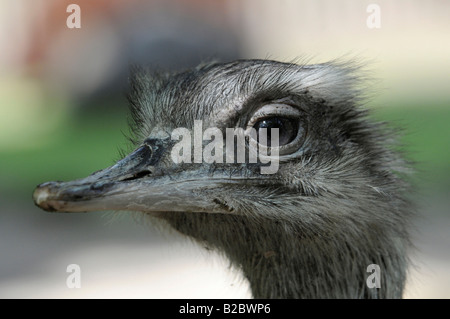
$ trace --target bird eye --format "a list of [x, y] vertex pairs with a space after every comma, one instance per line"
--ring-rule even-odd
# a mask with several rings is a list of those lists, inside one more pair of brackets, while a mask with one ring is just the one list
[[275, 148], [271, 144], [271, 128], [278, 128], [278, 147], [279, 155], [285, 155], [292, 154], [299, 150], [305, 139], [306, 127], [304, 126], [305, 122], [302, 118], [302, 114], [299, 109], [290, 105], [274, 103], [265, 105], [258, 109], [247, 123], [247, 127], [246, 134], [251, 137], [249, 141], [255, 146], [258, 145], [263, 148]]
[[[286, 145], [293, 141], [297, 135], [298, 127], [298, 122], [293, 119], [284, 117], [273, 116], [268, 118], [262, 119], [252, 126], [256, 131], [258, 135], [258, 140], [260, 144], [266, 146], [270, 147], [271, 145], [272, 135], [271, 137], [272, 128], [279, 128], [278, 135], [279, 140], [277, 145], [281, 146]], [[260, 134], [262, 130], [260, 129], [266, 129], [267, 136], [266, 141], [261, 141]]]

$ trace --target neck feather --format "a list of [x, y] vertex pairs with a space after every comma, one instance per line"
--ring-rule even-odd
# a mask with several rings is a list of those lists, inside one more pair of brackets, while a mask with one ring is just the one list
[[[234, 266], [241, 270], [249, 282], [254, 298], [401, 298], [405, 279], [406, 265], [405, 254], [407, 243], [399, 237], [383, 231], [378, 227], [359, 225], [358, 232], [340, 231], [349, 227], [339, 227], [338, 223], [331, 229], [311, 229], [281, 222], [273, 219], [269, 220], [254, 219], [242, 216], [203, 213], [193, 214], [174, 213], [164, 217], [175, 229], [214, 249], [224, 252]], [[380, 267], [380, 288], [369, 288], [366, 279], [373, 274], [367, 271], [367, 267], [373, 263]]]

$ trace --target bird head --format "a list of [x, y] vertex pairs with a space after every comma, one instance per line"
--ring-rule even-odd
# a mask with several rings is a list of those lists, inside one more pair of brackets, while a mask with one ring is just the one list
[[[387, 178], [395, 179], [391, 165], [398, 160], [391, 157], [379, 135], [379, 127], [365, 119], [365, 112], [357, 108], [358, 101], [356, 68], [348, 64], [331, 63], [314, 65], [301, 65], [264, 60], [243, 60], [229, 63], [209, 63], [184, 72], [172, 74], [157, 74], [141, 69], [135, 70], [131, 77], [130, 102], [133, 151], [112, 166], [96, 172], [85, 178], [67, 182], [48, 182], [38, 186], [33, 195], [35, 203], [47, 211], [76, 212], [108, 210], [128, 210], [145, 212], [161, 216], [166, 212], [217, 213], [280, 218], [281, 213], [287, 218], [299, 218], [299, 208], [306, 207], [300, 215], [305, 219], [314, 217], [321, 206], [330, 206], [340, 202], [353, 205], [352, 201], [345, 202], [358, 188], [358, 198], [371, 197], [382, 192]], [[269, 135], [269, 142], [260, 136], [263, 132]], [[262, 158], [251, 161], [251, 153]], [[239, 148], [239, 131], [244, 138]], [[270, 142], [271, 132], [278, 140]], [[319, 196], [327, 200], [316, 201]]]
[[[38, 186], [33, 195], [36, 205], [47, 211], [72, 212], [115, 210], [138, 211], [162, 219], [179, 231], [227, 254], [232, 263], [242, 268], [256, 297], [346, 297], [383, 296], [391, 298], [401, 296], [405, 277], [406, 262], [405, 251], [409, 243], [407, 219], [409, 206], [403, 195], [408, 186], [403, 178], [407, 165], [393, 148], [392, 134], [384, 125], [369, 119], [365, 110], [361, 109], [360, 79], [357, 75], [358, 68], [350, 63], [332, 63], [305, 65], [264, 60], [242, 60], [228, 63], [210, 63], [179, 73], [159, 75], [139, 68], [132, 73], [129, 98], [131, 113], [132, 151], [112, 166], [96, 172], [85, 178], [67, 182], [48, 182]], [[373, 263], [384, 266], [383, 280], [388, 288], [379, 293], [367, 288], [365, 282], [366, 266]]]

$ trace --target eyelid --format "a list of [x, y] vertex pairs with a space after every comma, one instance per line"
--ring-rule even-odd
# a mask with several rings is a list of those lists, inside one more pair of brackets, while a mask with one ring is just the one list
[[289, 105], [283, 104], [273, 103], [275, 104], [268, 104], [263, 106], [256, 111], [248, 123], [248, 126], [252, 126], [258, 121], [267, 116], [280, 115], [284, 117], [298, 117], [302, 114], [299, 110], [294, 107]]

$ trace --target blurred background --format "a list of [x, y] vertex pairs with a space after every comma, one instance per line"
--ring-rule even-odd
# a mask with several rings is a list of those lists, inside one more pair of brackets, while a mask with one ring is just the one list
[[[227, 61], [239, 58], [267, 58], [285, 61], [306, 57], [310, 63], [323, 62], [337, 58], [367, 60], [369, 74], [374, 77], [372, 97], [368, 103], [376, 118], [387, 120], [404, 129], [405, 150], [417, 164], [416, 184], [419, 209], [414, 238], [417, 249], [411, 257], [415, 265], [410, 271], [405, 298], [450, 298], [450, 153], [449, 149], [450, 117], [450, 2], [409, 0], [388, 1], [332, 0], [177, 0], [107, 0], [34, 0], [0, 0], [0, 298], [246, 298], [250, 297], [247, 283], [229, 268], [226, 260], [183, 239], [135, 222], [132, 214], [95, 213], [91, 214], [49, 214], [34, 206], [31, 196], [36, 185], [45, 181], [75, 179], [112, 164], [118, 157], [118, 148], [126, 148], [127, 116], [126, 90], [129, 65], [144, 64], [157, 69], [177, 70], [213, 59]], [[68, 264], [78, 264], [81, 268], [81, 289], [69, 289], [66, 285]], [[79, 5], [81, 12], [81, 28], [68, 28], [66, 22], [72, 12], [65, 12], [71, 3]], [[373, 11], [366, 12], [372, 2], [380, 8], [379, 25], [367, 24]]]

